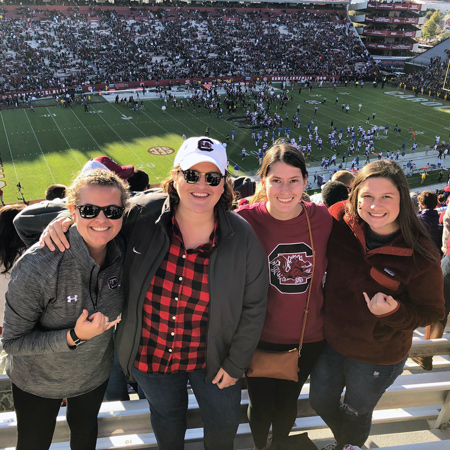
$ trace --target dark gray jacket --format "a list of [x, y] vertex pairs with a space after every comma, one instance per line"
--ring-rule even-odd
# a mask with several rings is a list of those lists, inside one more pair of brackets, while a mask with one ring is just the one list
[[42, 249], [37, 245], [33, 246], [21, 257], [13, 268], [7, 293], [3, 337], [4, 350], [8, 353], [7, 372], [13, 383], [26, 392], [46, 398], [61, 398], [81, 395], [98, 387], [110, 376], [113, 355], [112, 329], [73, 349], [68, 346], [66, 338], [67, 331], [74, 327], [84, 308], [92, 315], [96, 309], [111, 319], [115, 319], [121, 313], [123, 306], [122, 267], [122, 250], [121, 239], [116, 239], [108, 243], [106, 265], [101, 269], [89, 255], [87, 247], [74, 225], [68, 232], [70, 248], [63, 253], [50, 251], [46, 248]]
[[56, 200], [48, 201], [47, 200], [31, 205], [24, 209], [15, 217], [13, 222], [22, 241], [27, 247], [30, 247], [39, 240], [41, 234], [45, 227], [62, 211], [66, 211], [66, 203], [62, 200]]
[[[218, 207], [219, 233], [218, 243], [211, 256], [209, 268], [209, 281], [210, 301], [206, 348], [207, 382], [211, 382], [221, 366], [231, 377], [240, 378], [248, 366], [259, 339], [266, 312], [268, 276], [265, 254], [251, 226], [243, 219], [234, 213], [225, 211], [220, 201]], [[133, 207], [125, 220], [122, 230], [127, 243], [127, 250], [125, 260], [124, 282], [127, 293], [127, 303], [124, 310], [122, 321], [118, 327], [116, 338], [116, 348], [122, 366], [129, 378], [137, 353], [141, 336], [144, 298], [151, 281], [169, 248], [170, 240], [166, 226], [172, 215], [169, 199], [165, 194], [148, 193], [132, 199]]]

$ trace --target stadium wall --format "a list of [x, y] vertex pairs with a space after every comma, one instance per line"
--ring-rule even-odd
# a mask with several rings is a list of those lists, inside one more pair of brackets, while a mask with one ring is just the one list
[[[133, 17], [137, 20], [145, 20], [147, 17], [138, 16], [134, 17], [134, 13], [142, 9], [153, 12], [157, 12], [163, 9], [167, 11], [176, 11], [181, 7], [176, 7], [163, 5], [157, 6], [148, 6], [143, 4], [128, 7], [109, 5], [95, 5], [94, 9], [106, 9], [104, 10], [112, 9], [118, 14]], [[41, 18], [45, 12], [54, 11], [65, 14], [76, 9], [82, 14], [90, 15], [91, 21], [97, 18], [92, 14], [93, 10], [92, 6], [72, 6], [52, 5], [48, 6], [40, 5], [26, 5], [32, 10], [36, 10], [36, 13], [27, 17], [30, 19], [37, 18]], [[333, 5], [328, 6], [342, 6], [342, 8], [337, 9], [326, 9], [327, 4], [321, 4], [315, 7], [310, 3], [294, 3], [296, 4], [287, 10], [296, 10], [294, 9], [305, 10], [315, 14], [346, 11], [347, 2], [337, 2]], [[0, 6], [5, 13], [4, 15], [9, 18], [23, 18], [24, 15], [15, 11], [23, 9], [25, 5], [21, 6], [13, 5], [4, 5], [0, 3]], [[279, 14], [286, 12], [286, 4], [277, 8], [273, 8], [268, 6], [252, 7], [239, 7], [239, 11], [260, 11], [266, 9], [272, 13]], [[224, 10], [223, 6], [214, 6], [184, 5], [180, 8], [189, 8], [201, 11], [210, 11], [214, 9]]]
[[49, 97], [61, 94], [76, 88], [79, 93], [90, 93], [107, 90], [111, 90], [135, 89], [144, 87], [148, 89], [159, 87], [184, 86], [192, 86], [197, 87], [204, 84], [214, 83], [237, 83], [260, 82], [267, 82], [298, 81], [302, 82], [311, 81], [318, 82], [322, 81], [327, 82], [339, 82], [339, 76], [327, 76], [313, 75], [309, 76], [299, 75], [290, 75], [288, 76], [268, 76], [238, 77], [228, 77], [220, 79], [214, 77], [204, 78], [152, 80], [118, 83], [111, 85], [103, 84], [83, 85], [79, 87], [74, 86], [28, 91], [15, 91], [14, 93], [4, 94], [2, 98], [12, 97], [14, 95], [26, 94], [35, 95], [41, 97]]

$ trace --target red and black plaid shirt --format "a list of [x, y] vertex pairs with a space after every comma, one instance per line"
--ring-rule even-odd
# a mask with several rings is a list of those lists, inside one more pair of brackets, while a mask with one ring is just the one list
[[144, 372], [165, 374], [206, 368], [206, 336], [209, 307], [208, 270], [211, 251], [216, 242], [218, 223], [216, 216], [214, 229], [207, 244], [191, 250], [185, 250], [182, 236], [173, 214], [169, 233], [171, 237], [171, 245], [148, 289], [144, 303], [141, 340], [137, 356], [134, 364], [137, 369]]

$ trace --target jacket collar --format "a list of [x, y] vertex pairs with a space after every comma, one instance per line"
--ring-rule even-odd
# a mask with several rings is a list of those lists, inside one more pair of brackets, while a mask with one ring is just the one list
[[[80, 261], [85, 265], [87, 265], [87, 261], [92, 261], [92, 265], [96, 264], [90, 255], [87, 247], [84, 240], [80, 234], [77, 229], [76, 224], [73, 224], [69, 229], [68, 235], [67, 235], [70, 246], [69, 251]], [[106, 261], [108, 266], [113, 264], [117, 260], [122, 256], [122, 252], [115, 238], [111, 241], [107, 243], [107, 254]]]
[[400, 256], [413, 256], [413, 250], [407, 246], [407, 245], [401, 233], [393, 239], [390, 243], [369, 251], [366, 250], [366, 224], [362, 219], [351, 216], [346, 210], [343, 216], [344, 221], [351, 230], [360, 243], [367, 254], [371, 255], [376, 254], [380, 254]]
[[[229, 219], [229, 215], [228, 215], [222, 202], [220, 199], [216, 207], [218, 215], [219, 226], [218, 233], [218, 241], [217, 245], [219, 245], [231, 236], [233, 235], [234, 231]], [[162, 226], [167, 230], [167, 225], [173, 213], [173, 204], [172, 204], [169, 196], [168, 195], [163, 204], [160, 215], [156, 222], [158, 225], [158, 223]]]

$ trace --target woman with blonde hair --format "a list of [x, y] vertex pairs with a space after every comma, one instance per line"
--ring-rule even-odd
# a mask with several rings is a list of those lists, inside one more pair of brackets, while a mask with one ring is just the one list
[[122, 218], [128, 199], [128, 193], [123, 181], [111, 172], [103, 170], [93, 170], [79, 175], [68, 189], [67, 202], [74, 224], [68, 231], [67, 238], [70, 243], [70, 250], [53, 253], [48, 249], [34, 245], [18, 260], [13, 269], [6, 297], [3, 343], [7, 355], [7, 371], [12, 383], [18, 430], [17, 450], [46, 450], [50, 447], [62, 399], [67, 398], [67, 420], [71, 433], [70, 442], [72, 450], [95, 450], [97, 437], [97, 416], [107, 385], [112, 365], [113, 349], [113, 328], [119, 321], [123, 306], [122, 251], [124, 247], [121, 239], [117, 237], [122, 225]]

